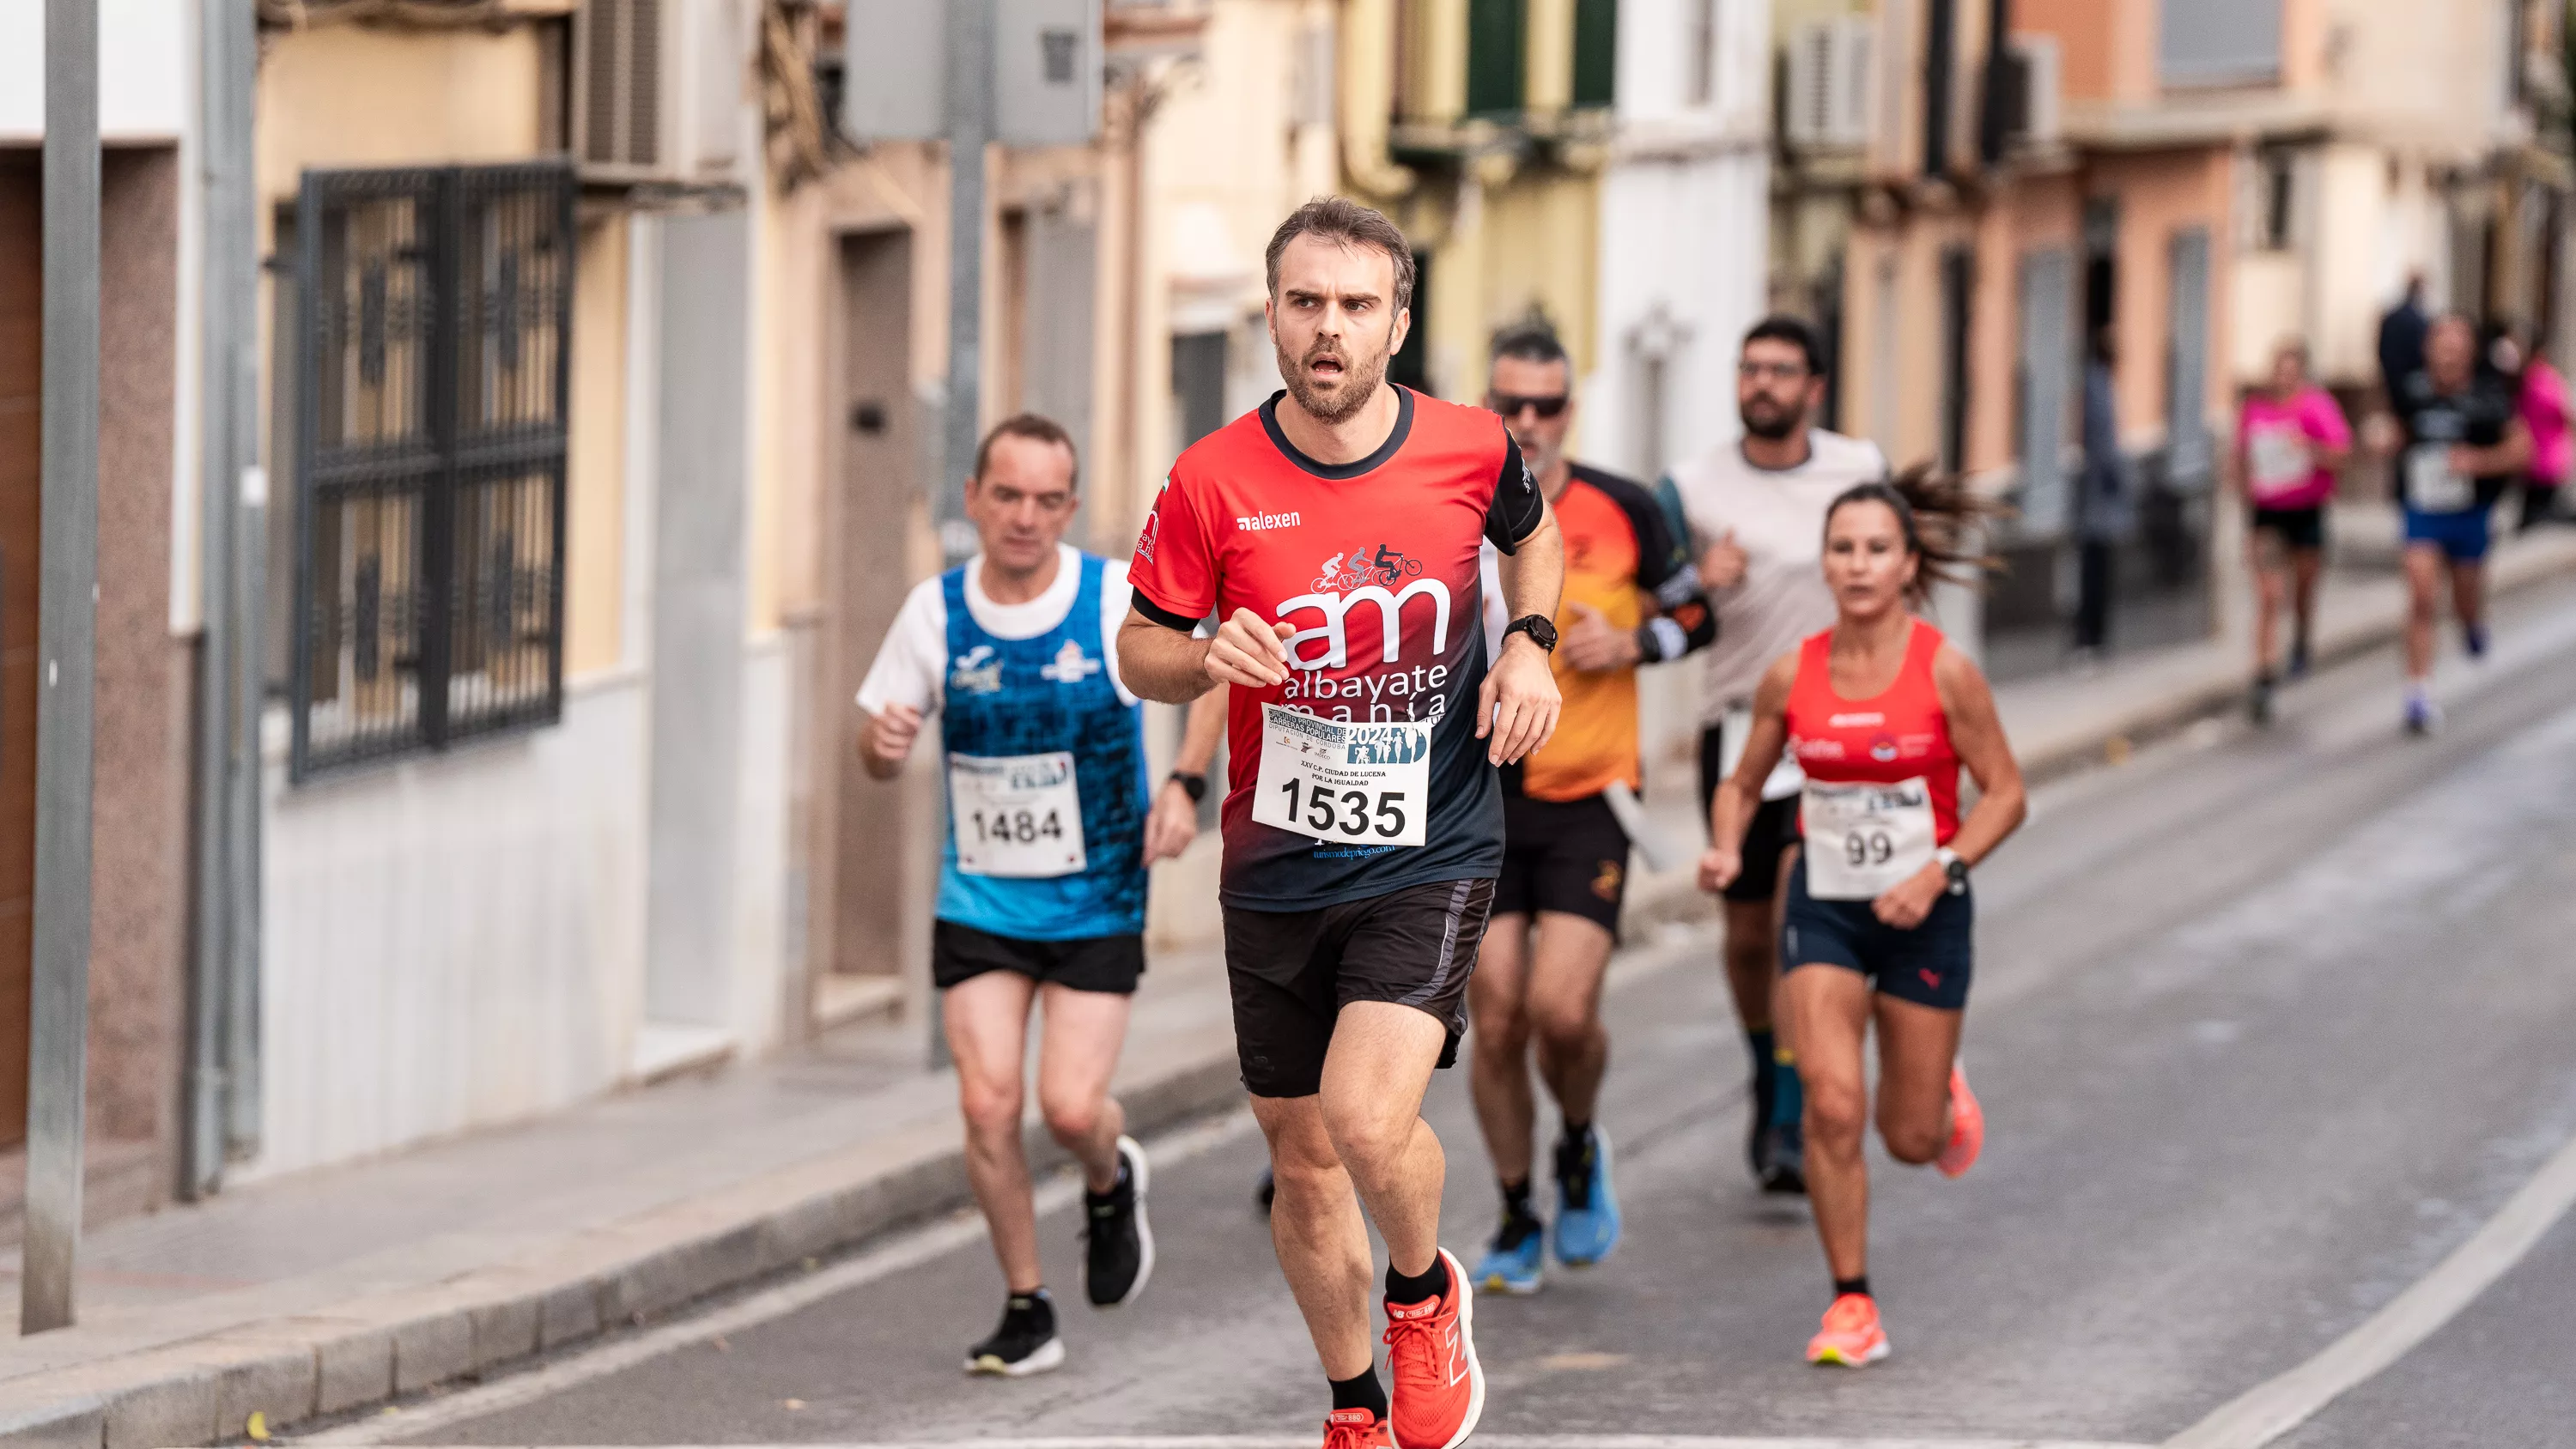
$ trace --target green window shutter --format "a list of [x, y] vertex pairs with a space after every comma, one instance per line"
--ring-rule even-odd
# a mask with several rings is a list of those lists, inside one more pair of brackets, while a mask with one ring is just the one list
[[1526, 56], [1526, 0], [1469, 0], [1468, 67], [1465, 108], [1471, 116], [1515, 116], [1523, 109]]
[[1572, 97], [1574, 107], [1608, 107], [1614, 103], [1618, 14], [1618, 0], [1576, 0]]

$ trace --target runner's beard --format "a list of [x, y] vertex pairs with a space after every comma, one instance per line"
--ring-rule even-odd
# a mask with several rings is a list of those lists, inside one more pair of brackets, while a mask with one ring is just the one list
[[1782, 441], [1794, 433], [1801, 419], [1801, 409], [1777, 408], [1765, 402], [1740, 407], [1740, 419], [1747, 433], [1770, 442]]
[[[1292, 358], [1283, 346], [1277, 349], [1282, 378], [1299, 407], [1327, 427], [1348, 421], [1367, 405], [1383, 381], [1389, 357], [1383, 351], [1365, 362], [1339, 350], [1311, 349], [1303, 359]], [[1338, 384], [1329, 393], [1317, 386], [1307, 370], [1312, 361], [1328, 355], [1342, 362], [1343, 371]]]

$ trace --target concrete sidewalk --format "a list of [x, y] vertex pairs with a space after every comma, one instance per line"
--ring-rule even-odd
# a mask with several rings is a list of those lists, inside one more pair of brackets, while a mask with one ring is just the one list
[[[274, 1428], [462, 1380], [817, 1260], [886, 1229], [966, 1202], [951, 1079], [924, 1071], [918, 1025], [848, 1027], [785, 1059], [617, 1095], [541, 1122], [240, 1189], [211, 1202], [100, 1228], [84, 1244], [81, 1326], [0, 1348], [0, 1444], [170, 1446], [241, 1437], [254, 1411]], [[2247, 650], [2233, 629], [2219, 639], [2119, 658], [2095, 675], [2033, 678], [1998, 690], [2005, 723], [2034, 778], [2064, 774], [2242, 701]], [[1157, 956], [1141, 995], [1117, 1088], [1140, 1132], [1240, 1102], [1220, 960], [1205, 953]], [[1701, 831], [1687, 778], [1659, 779], [1649, 804], [1678, 858], [1661, 871], [1640, 867], [1631, 890], [1632, 927], [1715, 918], [1690, 881]], [[2322, 661], [2387, 642], [2403, 615], [2397, 578], [2336, 575], [2328, 584], [2317, 642]], [[2495, 568], [2500, 590], [2576, 569], [2576, 530], [2558, 530], [2506, 547]], [[1061, 1159], [1031, 1124], [1042, 1163]]]

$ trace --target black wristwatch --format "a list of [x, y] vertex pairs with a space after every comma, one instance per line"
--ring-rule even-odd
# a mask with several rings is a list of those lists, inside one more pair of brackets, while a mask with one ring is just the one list
[[1970, 867], [1966, 861], [1948, 847], [1943, 847], [1936, 852], [1936, 860], [1943, 865], [1948, 881], [1947, 892], [1952, 895], [1964, 895], [1967, 888]]
[[1513, 633], [1525, 633], [1544, 651], [1552, 654], [1559, 641], [1558, 633], [1551, 620], [1544, 616], [1533, 614], [1514, 619], [1503, 632], [1505, 642]]
[[1203, 801], [1209, 785], [1204, 774], [1183, 772], [1176, 770], [1169, 775], [1169, 781], [1180, 785], [1195, 805]]

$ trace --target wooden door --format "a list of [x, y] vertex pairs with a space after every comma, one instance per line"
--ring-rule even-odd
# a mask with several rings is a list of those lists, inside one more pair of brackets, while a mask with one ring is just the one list
[[0, 1146], [14, 1146], [24, 1138], [32, 916], [39, 529], [41, 257], [40, 178], [34, 154], [0, 152]]
[[906, 540], [921, 489], [917, 465], [921, 423], [911, 405], [911, 234], [891, 230], [846, 238], [841, 257], [839, 460], [830, 495], [826, 569], [832, 603], [820, 671], [818, 738], [828, 742], [817, 767], [817, 793], [823, 849], [814, 876], [819, 969], [844, 974], [884, 974], [900, 970], [905, 929], [906, 852], [918, 849], [917, 832], [907, 828], [905, 791], [867, 777], [855, 757], [859, 716], [852, 700], [908, 591]]

